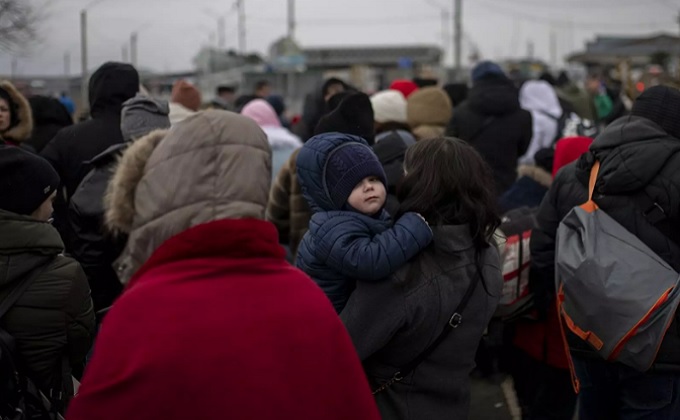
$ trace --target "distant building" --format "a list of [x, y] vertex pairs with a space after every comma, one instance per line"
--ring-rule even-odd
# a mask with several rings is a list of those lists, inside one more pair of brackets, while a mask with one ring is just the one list
[[587, 67], [598, 67], [617, 66], [621, 60], [628, 60], [631, 66], [645, 66], [652, 63], [654, 56], [661, 53], [666, 54], [670, 57], [677, 57], [680, 53], [680, 37], [667, 34], [660, 34], [648, 37], [634, 37], [598, 36], [594, 41], [586, 43], [586, 51], [573, 54], [567, 57], [567, 62], [583, 64]]
[[208, 74], [231, 70], [251, 65], [260, 65], [264, 63], [263, 59], [258, 54], [241, 55], [232, 50], [225, 50], [209, 47], [205, 47], [200, 50], [193, 60], [193, 63], [197, 71], [202, 74]]

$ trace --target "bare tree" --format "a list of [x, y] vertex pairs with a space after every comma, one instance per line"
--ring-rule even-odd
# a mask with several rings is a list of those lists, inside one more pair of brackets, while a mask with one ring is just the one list
[[0, 0], [0, 50], [13, 52], [25, 47], [27, 44], [36, 39], [36, 35], [38, 22], [38, 16], [31, 4], [28, 0]]

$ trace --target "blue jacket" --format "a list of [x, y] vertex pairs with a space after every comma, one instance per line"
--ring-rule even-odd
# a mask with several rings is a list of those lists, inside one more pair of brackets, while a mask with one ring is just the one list
[[389, 214], [383, 210], [378, 216], [372, 217], [355, 212], [336, 209], [332, 202], [323, 181], [323, 173], [328, 154], [338, 146], [348, 141], [366, 144], [364, 140], [355, 136], [336, 133], [327, 133], [315, 137], [307, 142], [297, 157], [297, 174], [303, 194], [309, 204], [313, 214], [308, 231], [305, 235], [298, 250], [296, 266], [304, 271], [324, 290], [338, 312], [342, 310], [355, 287], [356, 280], [367, 281], [376, 281], [386, 278], [429, 245], [432, 239], [432, 231], [424, 220], [415, 213], [407, 213], [392, 226]]

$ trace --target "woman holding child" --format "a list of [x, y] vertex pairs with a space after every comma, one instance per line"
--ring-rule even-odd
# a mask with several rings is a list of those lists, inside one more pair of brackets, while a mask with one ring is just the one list
[[[450, 138], [436, 138], [421, 141], [407, 150], [404, 165], [406, 174], [399, 193], [401, 207], [394, 226], [377, 231], [352, 234], [348, 238], [363, 238], [362, 249], [347, 238], [343, 245], [350, 249], [378, 252], [374, 261], [402, 259], [407, 262], [402, 266], [388, 265], [397, 271], [379, 281], [364, 273], [366, 279], [356, 278], [356, 286], [341, 315], [363, 363], [383, 419], [467, 418], [470, 398], [469, 374], [473, 370], [475, 353], [483, 333], [495, 310], [501, 294], [502, 280], [499, 256], [492, 235], [500, 221], [494, 209], [495, 195], [488, 187], [493, 184], [491, 172], [477, 152], [461, 140]], [[312, 278], [327, 280], [345, 270], [351, 259], [342, 264], [331, 264], [332, 276], [325, 276], [324, 259], [303, 254], [302, 266], [317, 268]], [[414, 215], [423, 217], [431, 227], [433, 239], [429, 246], [423, 246], [422, 241], [430, 239]], [[325, 232], [335, 218], [322, 218], [316, 232]], [[357, 213], [358, 209], [350, 203], [341, 204], [341, 210]], [[363, 217], [381, 219], [380, 213], [361, 212]], [[381, 175], [365, 171], [372, 181], [382, 181]], [[313, 249], [315, 237], [310, 232], [306, 239]], [[333, 195], [333, 189], [323, 182], [323, 189]], [[354, 231], [361, 230], [356, 224], [349, 224]], [[322, 165], [321, 178], [327, 172]], [[355, 188], [361, 188], [362, 181]]]

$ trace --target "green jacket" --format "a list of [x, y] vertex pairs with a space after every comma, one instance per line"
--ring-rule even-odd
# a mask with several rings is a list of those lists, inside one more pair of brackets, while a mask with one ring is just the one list
[[62, 369], [63, 389], [68, 395], [74, 395], [70, 378], [72, 367], [82, 366], [94, 339], [95, 321], [89, 286], [84, 272], [76, 261], [62, 255], [64, 245], [56, 229], [47, 223], [37, 221], [29, 217], [0, 210], [0, 300], [4, 299], [23, 276], [36, 267], [47, 265], [46, 269], [34, 279], [28, 289], [0, 321], [0, 326], [15, 338], [19, 354], [27, 375], [43, 390], [53, 387], [60, 369]]
[[573, 107], [576, 114], [583, 119], [587, 119], [593, 122], [597, 121], [597, 115], [593, 98], [584, 90], [574, 84], [570, 84], [556, 90], [557, 91], [558, 97], [570, 103]]

